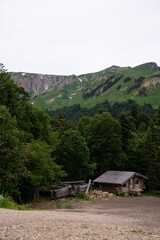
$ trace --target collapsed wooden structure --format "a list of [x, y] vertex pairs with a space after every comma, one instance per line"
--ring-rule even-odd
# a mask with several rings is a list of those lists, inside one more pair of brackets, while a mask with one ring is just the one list
[[140, 195], [144, 188], [145, 188], [144, 181], [149, 178], [147, 178], [147, 177], [135, 172], [117, 171], [106, 171], [106, 172], [94, 180], [93, 182], [99, 184], [102, 191], [104, 191], [121, 194], [123, 193], [127, 195], [129, 194], [133, 195], [135, 194]]
[[51, 191], [51, 199], [62, 198], [60, 197], [74, 196], [80, 192], [85, 192], [85, 193], [87, 196], [91, 186], [91, 181], [90, 179], [88, 184], [83, 181], [77, 181], [63, 182], [59, 183], [61, 184], [52, 185], [51, 188], [50, 193]]

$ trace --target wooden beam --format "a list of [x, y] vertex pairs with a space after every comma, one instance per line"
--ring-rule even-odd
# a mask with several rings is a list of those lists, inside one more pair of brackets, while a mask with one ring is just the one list
[[71, 181], [65, 182], [61, 182], [61, 184], [76, 184], [85, 183], [84, 179], [83, 181]]
[[86, 188], [85, 195], [87, 196], [90, 189], [91, 183], [91, 178], [88, 183], [87, 190]]

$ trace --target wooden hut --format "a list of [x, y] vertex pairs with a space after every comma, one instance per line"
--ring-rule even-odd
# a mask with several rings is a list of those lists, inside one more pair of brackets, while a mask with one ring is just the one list
[[147, 177], [135, 172], [119, 171], [106, 171], [106, 172], [97, 178], [92, 182], [97, 183], [98, 183], [102, 191], [110, 192], [115, 193], [122, 194], [122, 193], [134, 195], [135, 194], [140, 195], [144, 188], [145, 188], [144, 181], [149, 178], [147, 178]]

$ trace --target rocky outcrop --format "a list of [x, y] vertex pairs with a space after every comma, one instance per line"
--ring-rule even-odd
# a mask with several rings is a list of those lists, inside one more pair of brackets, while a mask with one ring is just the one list
[[11, 73], [12, 77], [19, 86], [24, 87], [25, 90], [30, 93], [31, 97], [34, 97], [42, 95], [47, 92], [51, 91], [52, 90], [63, 90], [65, 86], [67, 86], [75, 84], [78, 89], [83, 81], [78, 77], [75, 75], [68, 76], [48, 75], [39, 74], [21, 73]]

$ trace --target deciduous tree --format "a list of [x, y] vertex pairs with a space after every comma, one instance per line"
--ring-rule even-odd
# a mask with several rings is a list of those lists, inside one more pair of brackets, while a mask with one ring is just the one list
[[95, 167], [95, 164], [91, 164], [90, 161], [89, 154], [89, 150], [85, 141], [84, 137], [82, 137], [78, 131], [70, 130], [68, 130], [64, 132], [64, 135], [62, 135], [58, 144], [57, 145], [55, 153], [56, 159], [56, 161], [60, 166], [61, 164], [68, 175], [69, 176], [65, 179], [72, 180], [80, 180], [87, 179], [87, 177], [92, 175]]

